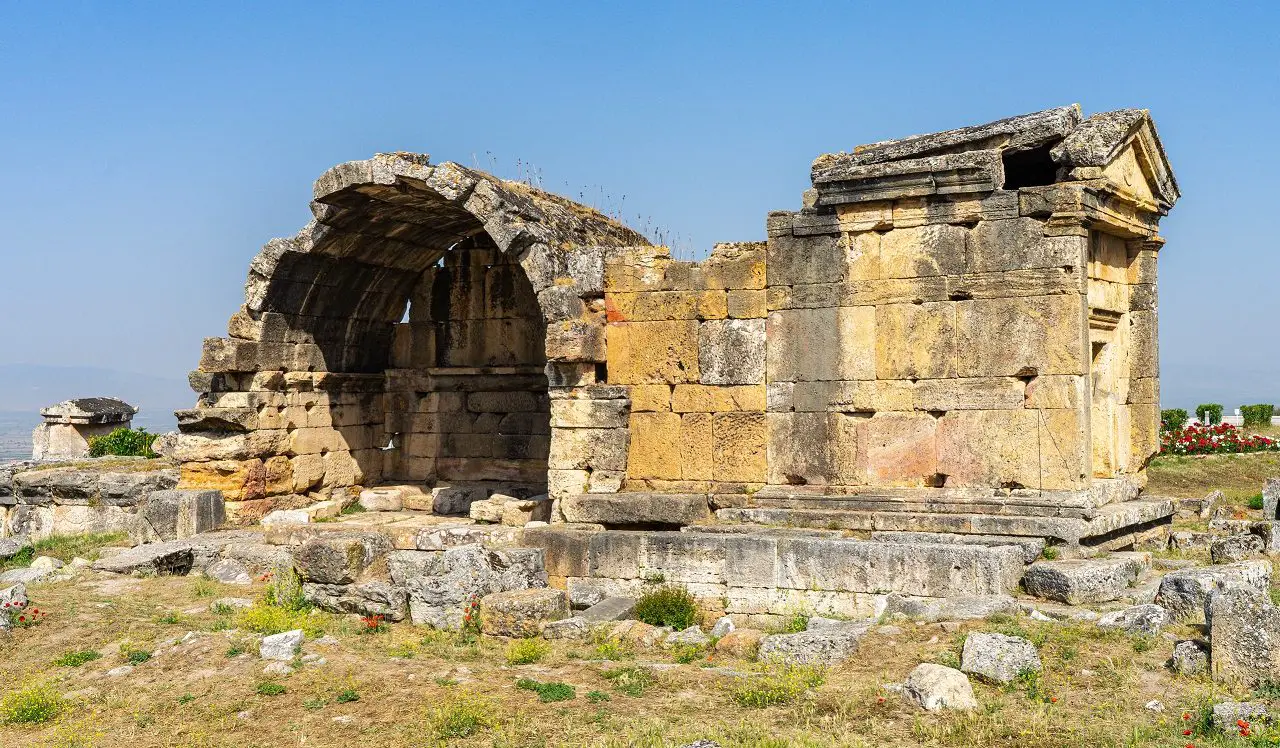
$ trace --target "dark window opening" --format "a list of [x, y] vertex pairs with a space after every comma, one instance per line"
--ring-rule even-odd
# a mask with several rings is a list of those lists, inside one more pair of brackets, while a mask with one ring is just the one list
[[1004, 189], [1013, 190], [1025, 187], [1032, 187], [1053, 184], [1056, 179], [1057, 168], [1049, 154], [1053, 144], [1049, 144], [1032, 149], [1014, 152], [1010, 151], [1003, 152], [1002, 159], [1004, 165], [1005, 179]]

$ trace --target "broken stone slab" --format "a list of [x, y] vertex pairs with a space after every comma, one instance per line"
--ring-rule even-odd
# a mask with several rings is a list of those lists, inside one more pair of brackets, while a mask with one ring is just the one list
[[305, 638], [304, 632], [298, 629], [264, 637], [260, 645], [260, 658], [282, 661], [290, 661], [297, 653]]
[[[1142, 605], [1154, 603], [1161, 581], [1160, 577], [1152, 577], [1139, 582], [1122, 593], [1117, 601], [1132, 605]], [[1140, 580], [1144, 577], [1140, 575]]]
[[1213, 541], [1220, 537], [1216, 533], [1193, 531], [1179, 531], [1169, 534], [1169, 548], [1181, 551], [1191, 551], [1209, 548]]
[[1012, 614], [1017, 612], [1019, 603], [1010, 595], [962, 595], [943, 598], [915, 597], [896, 594], [888, 595], [885, 611], [887, 615], [900, 614], [912, 619], [924, 622], [933, 622], [947, 620], [978, 620], [999, 613]]
[[221, 491], [211, 490], [166, 490], [151, 492], [138, 509], [130, 534], [135, 543], [178, 540], [215, 530], [226, 521], [224, 499]]
[[758, 658], [762, 661], [775, 660], [790, 664], [833, 665], [848, 659], [857, 652], [860, 641], [873, 625], [869, 622], [847, 622], [841, 625], [825, 627], [816, 630], [787, 634], [777, 634], [765, 636], [759, 645]]
[[932, 663], [922, 663], [912, 670], [903, 685], [903, 694], [910, 701], [926, 711], [934, 712], [946, 709], [963, 710], [977, 709], [978, 705], [968, 678], [963, 672], [949, 667]]
[[386, 556], [393, 584], [407, 589], [411, 616], [414, 623], [431, 625], [437, 628], [457, 629], [461, 626], [465, 606], [491, 593], [523, 589], [547, 587], [547, 579], [542, 560], [542, 550], [525, 548], [489, 549], [474, 544], [441, 551], [395, 551]]
[[263, 526], [302, 524], [307, 524], [312, 522], [312, 515], [304, 509], [292, 509], [288, 510], [275, 510], [264, 516], [259, 522]]
[[1046, 546], [1046, 540], [1042, 537], [1030, 537], [991, 535], [968, 535], [957, 533], [890, 531], [873, 531], [870, 537], [872, 541], [911, 543], [950, 544], [972, 544], [992, 547], [1009, 546], [1018, 546], [1022, 551], [1025, 562], [1029, 564], [1038, 559]]
[[569, 614], [568, 595], [564, 590], [549, 588], [531, 588], [488, 594], [480, 599], [479, 606], [481, 631], [488, 635], [514, 637], [530, 637], [540, 635], [547, 623], [567, 618]]
[[1208, 671], [1210, 648], [1207, 643], [1196, 640], [1186, 640], [1176, 642], [1170, 663], [1171, 669], [1179, 674], [1188, 676], [1201, 674]]
[[1206, 611], [1210, 645], [1210, 665], [1214, 680], [1255, 686], [1262, 682], [1280, 680], [1280, 610], [1271, 604], [1262, 591], [1235, 586], [1213, 591]]
[[26, 544], [12, 538], [0, 538], [0, 561], [6, 561], [18, 554], [24, 548]]
[[1193, 622], [1203, 619], [1206, 603], [1213, 592], [1237, 587], [1264, 595], [1271, 584], [1272, 568], [1269, 561], [1258, 560], [1239, 562], [1232, 564], [1192, 568], [1170, 572], [1162, 580], [1156, 601], [1168, 609], [1177, 620]]
[[217, 561], [207, 567], [204, 572], [207, 577], [224, 584], [239, 585], [248, 585], [252, 583], [252, 579], [247, 567], [239, 561], [224, 558]]
[[663, 645], [669, 648], [680, 646], [705, 647], [710, 643], [711, 639], [699, 626], [695, 625], [671, 634], [664, 640]]
[[1239, 721], [1243, 721], [1251, 724], [1268, 721], [1269, 715], [1269, 708], [1264, 702], [1240, 702], [1228, 701], [1215, 704], [1212, 710], [1214, 724], [1219, 730], [1227, 735], [1235, 735], [1240, 733]]
[[635, 598], [620, 596], [607, 597], [582, 611], [577, 617], [589, 624], [621, 620], [631, 617], [634, 613], [636, 602]]
[[964, 673], [972, 674], [996, 683], [1008, 684], [1025, 671], [1041, 671], [1042, 665], [1035, 646], [1028, 640], [1018, 637], [992, 633], [974, 632], [967, 636], [962, 650], [961, 669]]
[[547, 639], [584, 639], [590, 631], [591, 625], [580, 616], [574, 616], [556, 621], [547, 622], [543, 627], [542, 636]]
[[1113, 557], [1096, 559], [1074, 559], [1036, 562], [1027, 569], [1022, 581], [1027, 593], [1033, 596], [1075, 605], [1105, 602], [1117, 599], [1137, 578], [1143, 567], [1140, 561], [1130, 557]]
[[94, 570], [122, 574], [165, 575], [183, 575], [189, 573], [195, 565], [195, 556], [191, 542], [185, 540], [175, 540], [163, 542], [142, 544], [107, 557], [101, 557], [91, 565]]
[[12, 476], [12, 491], [25, 504], [95, 504], [105, 506], [133, 506], [144, 500], [151, 492], [174, 488], [179, 481], [179, 470], [170, 468], [146, 471], [119, 472], [93, 467], [62, 467], [18, 472]]
[[391, 540], [384, 534], [376, 532], [334, 532], [315, 536], [303, 543], [294, 553], [294, 563], [303, 581], [331, 585], [349, 584], [357, 580], [367, 567], [393, 550]]
[[1172, 617], [1168, 610], [1157, 604], [1144, 604], [1104, 614], [1098, 619], [1097, 625], [1101, 628], [1118, 629], [1132, 635], [1157, 636], [1164, 627], [1172, 622]]
[[334, 613], [367, 616], [379, 615], [390, 621], [401, 621], [406, 618], [407, 594], [405, 590], [385, 581], [373, 580], [354, 584], [321, 584], [304, 582], [302, 588], [305, 599], [323, 610]]
[[683, 526], [705, 521], [711, 517], [709, 499], [705, 494], [619, 493], [615, 494], [587, 494], [565, 497], [560, 500], [560, 509], [566, 521], [578, 523], [598, 523], [606, 525], [672, 525]]
[[487, 488], [473, 486], [437, 486], [431, 491], [432, 511], [437, 515], [467, 515], [471, 504], [477, 501], [484, 500], [487, 496]]
[[1209, 546], [1211, 560], [1213, 564], [1223, 564], [1236, 562], [1259, 556], [1263, 553], [1265, 544], [1263, 538], [1253, 533], [1242, 533], [1214, 539]]
[[722, 638], [737, 629], [732, 618], [726, 615], [716, 620], [710, 631], [710, 636], [716, 639]]
[[370, 488], [360, 492], [358, 500], [359, 505], [366, 511], [379, 512], [397, 512], [403, 510], [403, 499], [399, 488]]

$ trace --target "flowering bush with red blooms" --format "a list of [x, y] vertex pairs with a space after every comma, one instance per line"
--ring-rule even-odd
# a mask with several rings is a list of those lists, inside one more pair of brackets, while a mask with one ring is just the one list
[[467, 602], [464, 607], [464, 612], [462, 622], [462, 629], [464, 633], [475, 634], [480, 632], [479, 597], [473, 596]]
[[17, 601], [4, 603], [0, 614], [5, 615], [8, 619], [10, 627], [19, 628], [24, 628], [36, 625], [44, 620], [47, 615], [46, 612], [34, 607], [29, 608], [26, 602]]
[[1193, 455], [1280, 451], [1280, 440], [1249, 434], [1230, 424], [1223, 423], [1212, 426], [1192, 424], [1180, 429], [1161, 430], [1161, 454], [1184, 455]]
[[380, 614], [375, 614], [362, 617], [361, 620], [364, 625], [361, 633], [380, 633], [389, 630], [384, 616]]

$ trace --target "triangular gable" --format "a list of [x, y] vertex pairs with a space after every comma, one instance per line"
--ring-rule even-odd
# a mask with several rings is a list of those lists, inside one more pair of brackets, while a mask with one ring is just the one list
[[1143, 109], [1128, 109], [1096, 114], [1087, 119], [1051, 151], [1055, 163], [1070, 169], [1072, 178], [1081, 179], [1107, 178], [1118, 190], [1129, 194], [1138, 202], [1150, 201], [1157, 204], [1162, 212], [1171, 208], [1180, 195], [1173, 173], [1148, 111]]

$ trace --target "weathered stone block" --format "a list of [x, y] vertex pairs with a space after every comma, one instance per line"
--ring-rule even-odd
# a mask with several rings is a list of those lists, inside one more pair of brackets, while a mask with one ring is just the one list
[[761, 641], [758, 652], [758, 660], [815, 665], [835, 665], [849, 658], [857, 652], [860, 641], [871, 628], [871, 622], [846, 622], [838, 625], [810, 631], [788, 634], [777, 634], [765, 636]]
[[[843, 473], [844, 466], [853, 466], [853, 476], [865, 470], [865, 477], [861, 476], [857, 483], [868, 481], [876, 485], [901, 486], [918, 486], [931, 485], [939, 471], [937, 460], [936, 431], [938, 420], [925, 413], [876, 413], [874, 417], [848, 421], [846, 425], [854, 427], [853, 436], [842, 441], [856, 443], [856, 453], [844, 455], [835, 461], [840, 467], [836, 469]], [[843, 440], [835, 439], [833, 444]]]
[[706, 494], [694, 494], [620, 493], [610, 495], [602, 494], [567, 497], [561, 501], [561, 510], [568, 522], [596, 523], [619, 525], [687, 525], [706, 520], [711, 516]]
[[1054, 295], [1013, 298], [974, 299], [955, 303], [956, 352], [955, 374], [962, 377], [1052, 375], [1083, 375], [1089, 371], [1087, 305], [1081, 295]]
[[1075, 559], [1036, 562], [1028, 568], [1022, 580], [1028, 594], [1074, 605], [1104, 602], [1117, 599], [1136, 579], [1143, 566], [1129, 558], [1105, 558], [1101, 559]]
[[657, 413], [633, 413], [631, 417], [630, 438], [626, 466], [628, 476], [635, 478], [654, 478], [677, 479], [681, 476], [682, 455], [679, 441], [671, 437], [680, 433], [682, 417], [676, 413], [665, 412]]
[[713, 468], [713, 479], [724, 482], [763, 482], [766, 477], [766, 432], [765, 415], [761, 413], [717, 413], [712, 418], [712, 434], [715, 450]]
[[1256, 590], [1237, 587], [1228, 587], [1213, 593], [1206, 607], [1208, 628], [1211, 645], [1209, 655], [1211, 672], [1214, 680], [1253, 686], [1280, 678], [1280, 611], [1268, 602], [1265, 595]]
[[937, 422], [937, 472], [947, 476], [947, 485], [969, 487], [1040, 488], [1040, 464], [1038, 444], [1038, 420], [1036, 412], [1024, 410], [966, 410], [948, 412]]
[[766, 406], [766, 386], [762, 384], [739, 386], [677, 385], [669, 395], [669, 410], [680, 413], [713, 413], [739, 411], [748, 411], [763, 412]]
[[876, 375], [876, 340], [878, 320], [876, 307], [868, 306], [784, 310], [770, 313], [766, 325], [767, 340], [766, 363], [769, 382], [790, 381], [820, 381], [874, 379]]
[[555, 428], [624, 428], [628, 425], [629, 405], [627, 400], [561, 399], [551, 401], [551, 425]]
[[698, 323], [695, 319], [663, 322], [630, 322], [610, 323], [607, 328], [609, 378], [611, 383], [626, 384], [664, 383], [673, 384], [699, 381], [700, 375], [698, 360]]
[[811, 236], [771, 236], [768, 242], [766, 268], [768, 286], [785, 286], [805, 284], [838, 282], [844, 278], [845, 251], [836, 232], [829, 235]]
[[131, 532], [135, 542], [148, 542], [172, 540], [186, 538], [216, 529], [226, 521], [224, 500], [220, 491], [168, 490], [152, 492], [138, 510]]
[[482, 632], [490, 636], [529, 637], [540, 635], [547, 623], [567, 618], [569, 614], [568, 595], [563, 589], [535, 588], [492, 593], [481, 598], [479, 602], [480, 623]]
[[1042, 665], [1037, 650], [1031, 642], [1019, 637], [992, 633], [972, 632], [966, 637], [961, 656], [961, 670], [966, 673], [977, 675], [989, 681], [1001, 684], [1010, 683], [1025, 671], [1040, 672]]
[[936, 379], [956, 376], [956, 304], [948, 301], [917, 304], [886, 304], [875, 308], [875, 365], [874, 376], [856, 377], [852, 378], [907, 379]]
[[1014, 547], [949, 546], [943, 545], [882, 543], [835, 539], [779, 538], [778, 543], [778, 586], [789, 589], [887, 593], [894, 592], [925, 597], [944, 597], [961, 594], [1004, 594], [1015, 586], [1022, 567], [1021, 552]]
[[629, 444], [628, 431], [624, 428], [576, 428], [572, 429], [556, 428], [552, 435], [548, 463], [551, 468], [562, 470], [596, 470], [619, 471], [627, 469]]
[[916, 705], [930, 712], [941, 711], [945, 709], [970, 710], [978, 708], [978, 704], [973, 694], [972, 687], [966, 675], [959, 670], [931, 663], [922, 663], [912, 670], [903, 686], [903, 693]]
[[730, 319], [705, 322], [700, 325], [698, 341], [700, 381], [704, 384], [725, 385], [763, 384], [765, 373], [765, 321], [761, 319]]
[[1168, 609], [1179, 620], [1193, 622], [1204, 617], [1206, 604], [1212, 594], [1228, 589], [1241, 589], [1261, 595], [1266, 594], [1272, 580], [1272, 567], [1269, 561], [1257, 560], [1224, 565], [1177, 570], [1166, 575], [1161, 582], [1155, 601]]
[[938, 224], [909, 228], [895, 229], [881, 235], [879, 257], [880, 278], [909, 278], [958, 274], [965, 271], [966, 245], [966, 229], [959, 226]]
[[306, 541], [294, 553], [294, 563], [303, 581], [329, 585], [351, 584], [356, 581], [367, 568], [392, 550], [391, 540], [384, 534], [375, 532], [334, 532], [321, 534]]

